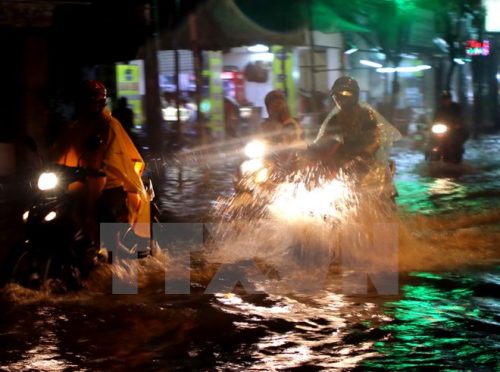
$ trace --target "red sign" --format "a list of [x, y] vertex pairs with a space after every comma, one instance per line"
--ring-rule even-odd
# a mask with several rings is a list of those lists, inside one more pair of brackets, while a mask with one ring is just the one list
[[468, 40], [467, 42], [465, 51], [467, 56], [486, 56], [490, 54], [490, 42], [487, 40], [481, 41], [483, 42], [476, 40]]

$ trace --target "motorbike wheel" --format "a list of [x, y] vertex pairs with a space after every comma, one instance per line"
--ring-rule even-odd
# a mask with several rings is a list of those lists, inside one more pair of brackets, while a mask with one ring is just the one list
[[70, 264], [63, 264], [58, 269], [53, 272], [54, 276], [49, 276], [46, 283], [51, 293], [65, 293], [69, 291], [81, 289], [83, 287], [81, 277], [81, 273], [79, 269], [74, 265]]
[[19, 258], [14, 265], [11, 276], [11, 282], [30, 289], [39, 290], [43, 289], [53, 293], [64, 293], [70, 290], [76, 290], [82, 288], [81, 274], [79, 269], [74, 265], [59, 265], [55, 263], [52, 257], [38, 257], [30, 251], [25, 251]]
[[11, 282], [15, 283], [27, 288], [36, 289], [42, 288], [48, 277], [51, 265], [51, 257], [45, 258], [36, 257], [31, 251], [25, 251], [19, 258], [14, 265], [11, 276]]

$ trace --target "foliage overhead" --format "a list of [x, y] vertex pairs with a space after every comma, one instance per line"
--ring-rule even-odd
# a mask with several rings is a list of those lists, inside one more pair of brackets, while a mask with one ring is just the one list
[[356, 14], [345, 10], [351, 10], [350, 6], [346, 6], [346, 2], [342, 0], [296, 0], [292, 3], [288, 0], [235, 0], [236, 4], [244, 14], [262, 27], [277, 32], [285, 32], [294, 31], [300, 28], [309, 27], [315, 30], [325, 32], [337, 32], [341, 31], [360, 32], [369, 32], [370, 30], [362, 25], [354, 22], [351, 16]]

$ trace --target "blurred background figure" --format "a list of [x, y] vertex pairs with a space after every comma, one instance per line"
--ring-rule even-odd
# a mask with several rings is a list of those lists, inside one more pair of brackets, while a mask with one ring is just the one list
[[434, 117], [434, 123], [440, 123], [445, 124], [448, 128], [448, 140], [446, 145], [448, 148], [447, 152], [453, 154], [450, 160], [457, 162], [461, 162], [463, 151], [463, 146], [469, 136], [469, 132], [464, 120], [461, 107], [458, 103], [454, 102], [451, 93], [448, 91], [443, 91], [440, 96], [437, 108]]
[[237, 137], [237, 128], [239, 123], [240, 117], [239, 104], [234, 97], [226, 96], [224, 99], [224, 120], [225, 134], [226, 138], [233, 138]]
[[112, 111], [112, 116], [116, 118], [122, 125], [126, 131], [129, 136], [133, 138], [134, 135], [132, 130], [134, 127], [134, 113], [132, 109], [128, 105], [128, 101], [126, 97], [120, 97], [117, 103], [117, 107]]

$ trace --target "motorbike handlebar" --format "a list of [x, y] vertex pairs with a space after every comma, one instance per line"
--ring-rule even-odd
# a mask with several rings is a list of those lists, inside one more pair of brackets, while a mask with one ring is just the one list
[[83, 180], [88, 177], [96, 178], [99, 177], [105, 177], [106, 173], [99, 169], [91, 168], [87, 168], [79, 166], [70, 166], [59, 164], [55, 164], [51, 167], [54, 171], [63, 173], [64, 174], [71, 178], [75, 178], [79, 180]]
[[86, 172], [88, 177], [106, 177], [106, 173], [104, 171], [92, 168], [86, 168], [85, 171]]

